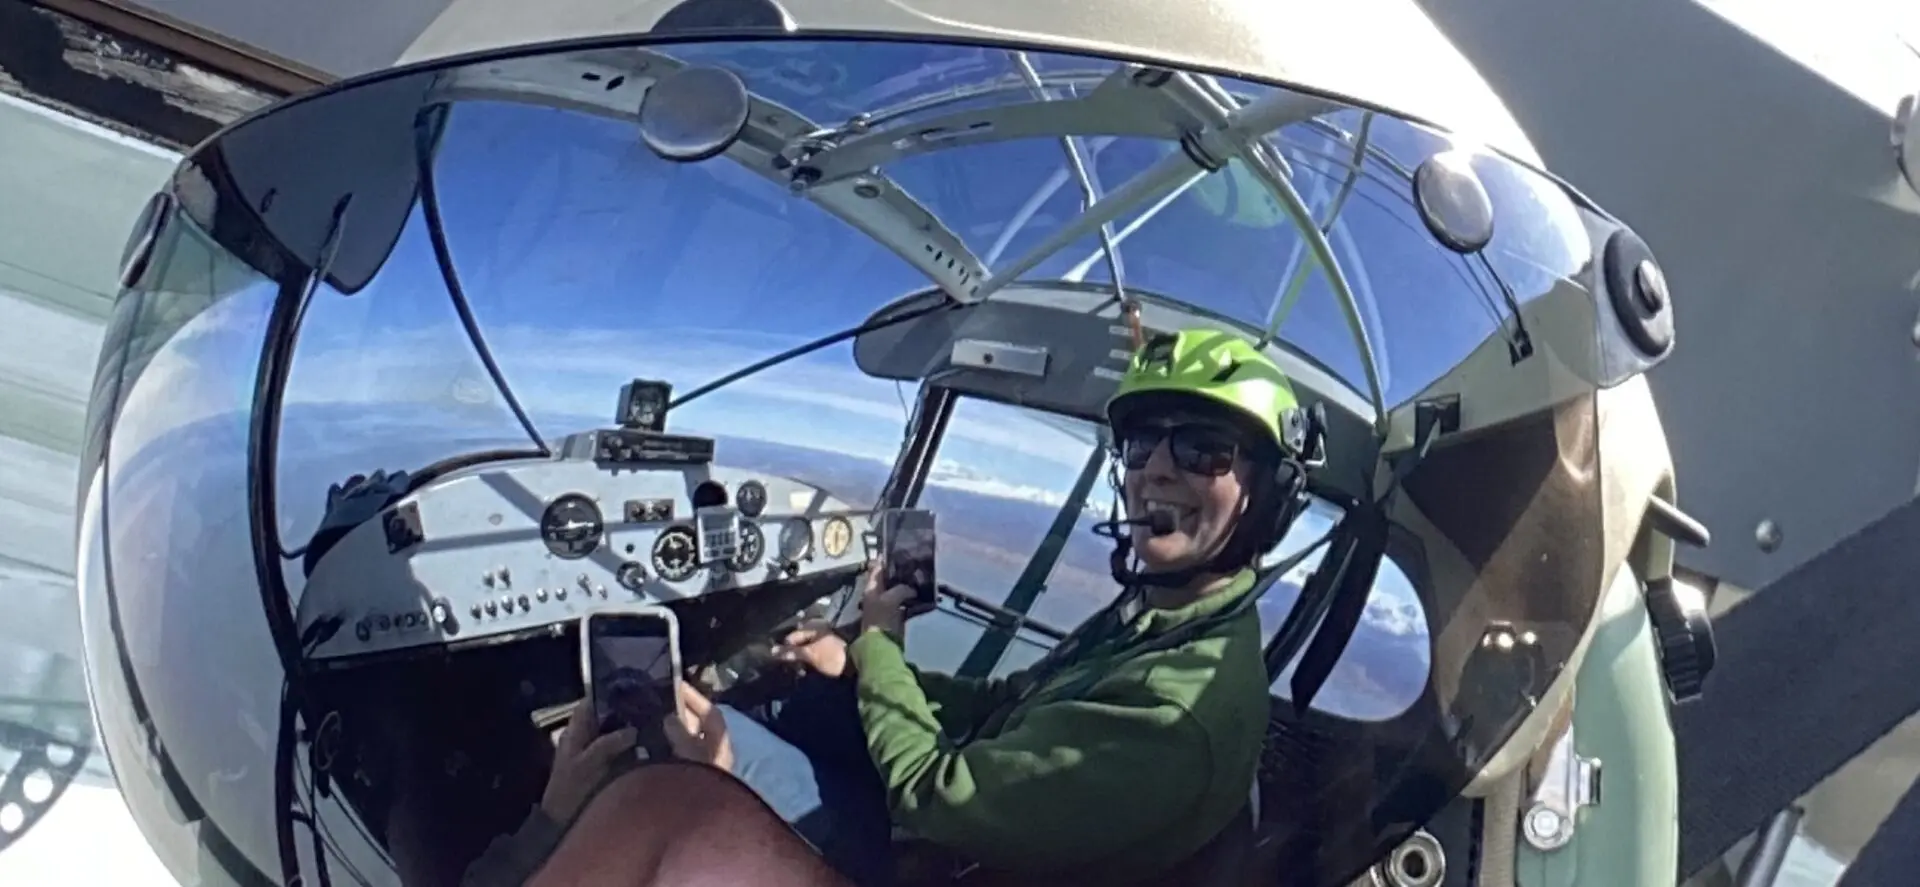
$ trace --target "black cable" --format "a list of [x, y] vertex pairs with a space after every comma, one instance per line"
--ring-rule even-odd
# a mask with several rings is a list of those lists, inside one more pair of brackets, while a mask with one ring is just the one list
[[910, 310], [882, 319], [869, 321], [813, 340], [733, 371], [697, 387], [670, 402], [669, 409], [675, 409], [711, 392], [790, 360], [867, 333], [880, 330], [942, 310], [955, 310], [981, 304], [980, 302], [960, 303], [948, 300]]
[[272, 307], [263, 336], [248, 435], [248, 476], [249, 534], [252, 547], [257, 590], [283, 676], [279, 732], [274, 769], [275, 833], [284, 884], [299, 883], [299, 860], [289, 814], [295, 804], [295, 783], [292, 766], [293, 724], [295, 713], [293, 680], [301, 673], [303, 661], [297, 628], [282, 573], [287, 553], [279, 537], [277, 522], [277, 452], [285, 381], [290, 370], [300, 323], [337, 250], [351, 200], [351, 193], [337, 200], [321, 251], [297, 289], [283, 280]]
[[416, 155], [420, 205], [432, 249], [449, 298], [477, 356], [511, 412], [542, 455], [550, 455], [551, 451], [508, 384], [481, 332], [458, 276], [443, 226], [434, 177], [432, 149], [436, 128], [428, 118], [437, 113], [444, 120], [445, 106], [436, 106], [422, 111], [415, 121]]
[[1488, 274], [1494, 280], [1513, 319], [1513, 330], [1508, 336], [1508, 343], [1513, 362], [1517, 363], [1531, 356], [1534, 352], [1532, 340], [1521, 311], [1521, 306], [1512, 288], [1494, 267], [1483, 248], [1473, 254], [1478, 258]]

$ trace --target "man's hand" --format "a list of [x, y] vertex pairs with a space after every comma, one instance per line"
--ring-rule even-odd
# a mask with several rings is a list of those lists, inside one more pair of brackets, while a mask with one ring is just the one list
[[723, 714], [706, 696], [689, 684], [682, 682], [678, 684], [680, 704], [676, 712], [666, 718], [665, 727], [668, 741], [677, 758], [706, 764], [732, 773], [734, 755]]
[[780, 661], [794, 663], [817, 674], [830, 678], [839, 678], [845, 673], [847, 662], [847, 646], [845, 641], [835, 633], [832, 625], [824, 620], [809, 620], [790, 632], [774, 650], [774, 657]]
[[877, 561], [866, 575], [862, 587], [861, 616], [862, 631], [879, 630], [887, 633], [904, 645], [906, 621], [909, 615], [907, 605], [915, 596], [914, 589], [902, 584], [883, 589], [884, 565]]
[[634, 749], [637, 732], [629, 727], [598, 736], [590, 699], [584, 699], [575, 706], [556, 747], [551, 771], [540, 802], [541, 809], [557, 823], [570, 823], [607, 778], [617, 757]]

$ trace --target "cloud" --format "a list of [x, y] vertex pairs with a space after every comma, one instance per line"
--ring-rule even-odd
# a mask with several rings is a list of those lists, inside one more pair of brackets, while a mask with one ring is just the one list
[[[1391, 578], [1383, 576], [1376, 583], [1374, 593], [1370, 595], [1363, 613], [1363, 618], [1373, 626], [1390, 634], [1402, 636], [1426, 636], [1428, 631], [1423, 609], [1417, 600], [1408, 593], [1404, 595], [1392, 593], [1396, 587]], [[1400, 586], [1404, 587], [1404, 577], [1400, 577]]]
[[950, 460], [938, 460], [929, 470], [927, 482], [932, 485], [967, 491], [1000, 498], [1021, 500], [1056, 508], [1066, 504], [1069, 484], [1064, 483], [1057, 487], [1013, 483], [991, 474]]

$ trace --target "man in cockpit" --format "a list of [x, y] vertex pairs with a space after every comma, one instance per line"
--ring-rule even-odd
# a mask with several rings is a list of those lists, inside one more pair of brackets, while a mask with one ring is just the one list
[[919, 670], [908, 664], [902, 644], [911, 589], [865, 584], [859, 633], [850, 643], [829, 631], [805, 629], [788, 638], [782, 653], [814, 674], [765, 726], [690, 689], [667, 729], [678, 756], [726, 769], [746, 784], [845, 876], [865, 886], [895, 879], [895, 830], [906, 833], [915, 862], [937, 859], [935, 881], [972, 867], [1044, 883], [1141, 883], [1166, 877], [1225, 828], [1248, 801], [1268, 717], [1269, 695], [1258, 616], [1250, 598], [1256, 560], [1278, 542], [1304, 499], [1304, 422], [1288, 381], [1271, 360], [1245, 340], [1215, 331], [1195, 330], [1157, 337], [1136, 353], [1108, 409], [1129, 521], [1113, 523], [1115, 573], [1125, 591], [1035, 665], [1006, 679], [970, 680]]

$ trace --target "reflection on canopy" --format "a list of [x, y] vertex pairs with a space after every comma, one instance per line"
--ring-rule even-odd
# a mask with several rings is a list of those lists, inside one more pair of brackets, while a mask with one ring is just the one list
[[[1215, 324], [1254, 337], [1278, 327], [1268, 351], [1329, 414], [1331, 456], [1314, 476], [1319, 500], [1274, 556], [1301, 551], [1351, 515], [1381, 513], [1390, 525], [1370, 592], [1315, 611], [1315, 625], [1353, 622], [1353, 643], [1268, 662], [1281, 696], [1316, 657], [1333, 657], [1331, 689], [1308, 712], [1288, 712], [1262, 797], [1288, 865], [1313, 882], [1348, 877], [1458, 794], [1542, 702], [1591, 618], [1601, 572], [1593, 389], [1616, 377], [1618, 345], [1597, 300], [1588, 227], [1605, 225], [1548, 178], [1493, 154], [1471, 153], [1495, 212], [1489, 249], [1466, 256], [1439, 246], [1416, 208], [1410, 172], [1441, 151], [1474, 149], [1430, 128], [1270, 88], [1185, 79], [1204, 107], [1184, 110], [1119, 64], [1032, 54], [1033, 79], [1001, 49], [833, 41], [798, 54], [762, 43], [567, 53], [406, 75], [306, 100], [234, 129], [184, 167], [179, 232], [115, 321], [144, 331], [105, 363], [127, 381], [111, 393], [107, 534], [117, 571], [106, 597], [126, 673], [99, 693], [149, 696], [154, 714], [107, 727], [125, 745], [159, 736], [170, 748], [162, 775], [128, 789], [137, 811], [186, 794], [224, 832], [222, 853], [271, 872], [289, 863], [264, 804], [292, 793], [265, 769], [231, 774], [221, 767], [299, 744], [271, 732], [282, 689], [259, 603], [299, 607], [330, 487], [378, 470], [415, 472], [482, 452], [502, 477], [540, 462], [513, 406], [546, 444], [606, 423], [622, 383], [661, 378], [683, 393], [757, 360], [854, 327], [898, 299], [953, 303], [887, 329], [927, 334], [931, 349], [892, 348], [879, 327], [735, 380], [672, 411], [671, 430], [713, 437], [725, 466], [803, 482], [861, 509], [879, 505], [909, 425], [937, 389], [957, 404], [940, 425], [922, 503], [941, 514], [943, 576], [975, 597], [1007, 599], [1030, 578], [1044, 590], [1028, 612], [1040, 628], [1067, 629], [1113, 595], [1103, 547], [1085, 530], [1107, 504], [1079, 483], [1104, 452], [1097, 426], [1113, 366], [1127, 358], [1129, 300], [1151, 330]], [[637, 145], [618, 68], [636, 83], [672, 58], [726, 63], [769, 103], [725, 160], [670, 165]], [[950, 358], [956, 340], [1047, 343], [1091, 370], [994, 390]], [[399, 801], [375, 778], [331, 822], [369, 820], [369, 836], [339, 856], [376, 869]], [[1267, 635], [1318, 597], [1311, 558], [1273, 581], [1259, 605]], [[970, 660], [983, 626], [918, 622], [920, 656]], [[203, 610], [244, 641], [199, 658], [184, 646]], [[356, 714], [386, 730], [405, 691], [373, 681]], [[248, 534], [249, 478], [271, 480], [274, 533]], [[190, 320], [139, 313], [176, 282], [197, 295]], [[1028, 625], [990, 667], [1016, 668], [1052, 641]], [[263, 354], [288, 360], [277, 401], [254, 389]], [[1482, 644], [1492, 620], [1526, 629], [1519, 649]], [[898, 374], [853, 360], [860, 345], [900, 358]], [[1060, 525], [1075, 530], [1047, 564], [1041, 538]], [[328, 257], [310, 301], [300, 265]], [[258, 270], [224, 285], [196, 267]], [[218, 736], [201, 736], [193, 716], [218, 710]], [[940, 625], [966, 641], [944, 649], [924, 636]], [[1088, 223], [1087, 203], [1113, 210], [1106, 232]], [[1278, 132], [1236, 133], [1248, 116], [1274, 123]], [[1351, 300], [1313, 254], [1335, 258]], [[278, 446], [250, 456], [265, 427]], [[910, 106], [843, 125], [879, 105]]]
[[[797, 113], [810, 122], [811, 134], [779, 154], [824, 170], [810, 193], [830, 195], [802, 204], [766, 187], [766, 173], [717, 162], [674, 171], [633, 144], [629, 122], [522, 104], [553, 96], [541, 83], [616, 62], [658, 69], [735, 54], [737, 47], [687, 46], [665, 51], [609, 50], [565, 60], [545, 57], [462, 72], [432, 89], [434, 96], [466, 99], [448, 115], [434, 166], [447, 211], [462, 282], [471, 290], [539, 287], [593, 293], [655, 286], [663, 302], [752, 304], [773, 298], [819, 306], [791, 319], [795, 333], [808, 332], [808, 316], [840, 317], [843, 303], [875, 305], [903, 269], [880, 258], [860, 232], [827, 223], [817, 206], [872, 221], [868, 232], [913, 261], [912, 244], [892, 241], [891, 222], [834, 191], [869, 160], [884, 161], [884, 178], [855, 176], [857, 182], [893, 185], [954, 239], [955, 260], [991, 281], [1006, 267], [1030, 265], [1019, 278], [1113, 283], [1110, 267], [1121, 268], [1125, 286], [1164, 295], [1259, 330], [1277, 322], [1280, 339], [1365, 391], [1367, 361], [1328, 275], [1315, 268], [1309, 242], [1252, 166], [1235, 157], [1220, 176], [1180, 176], [1136, 195], [1108, 226], [1119, 261], [1106, 263], [1093, 230], [1048, 249], [1084, 215], [1087, 194], [1103, 201], [1143, 182], [1181, 150], [1167, 125], [1126, 115], [1128, 66], [1073, 57], [966, 47], [845, 44], [830, 59], [735, 67], [763, 102], [763, 117]], [[1388, 403], [1399, 404], [1449, 371], [1524, 305], [1585, 265], [1591, 254], [1570, 198], [1542, 178], [1486, 154], [1475, 165], [1501, 214], [1484, 262], [1461, 258], [1435, 245], [1415, 210], [1410, 174], [1421, 161], [1455, 145], [1443, 134], [1401, 121], [1253, 85], [1222, 81], [1223, 101], [1265, 101], [1267, 118], [1285, 124], [1266, 139], [1343, 270]], [[1033, 113], [963, 132], [961, 122], [1024, 110], [1100, 122], [1090, 128], [1142, 134], [1070, 138], [1075, 161], [1056, 139], [1015, 137]], [[748, 241], [769, 257], [764, 264], [736, 263], [732, 279], [659, 280], [662, 268], [698, 268]], [[459, 185], [500, 167], [523, 171], [507, 187], [465, 188]], [[1031, 105], [1034, 91], [1020, 74], [1027, 59], [1059, 110]], [[591, 231], [548, 223], [569, 216], [593, 218]], [[716, 327], [742, 319], [722, 306]], [[477, 282], [495, 266], [514, 269]], [[934, 277], [960, 295], [953, 278]]]

